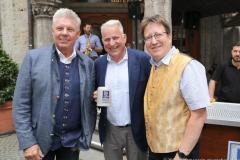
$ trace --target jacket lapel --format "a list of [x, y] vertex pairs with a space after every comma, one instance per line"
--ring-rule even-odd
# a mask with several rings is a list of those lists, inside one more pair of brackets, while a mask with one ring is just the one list
[[134, 102], [134, 97], [137, 85], [140, 69], [140, 65], [135, 56], [131, 51], [131, 50], [128, 49], [128, 68], [129, 72], [128, 70], [129, 76], [129, 94], [130, 104], [130, 108], [132, 108], [133, 100]]
[[57, 102], [57, 98], [56, 100], [55, 96], [60, 94], [60, 75], [58, 65], [58, 57], [55, 45], [52, 45], [51, 52], [51, 73], [52, 71], [51, 76], [51, 83], [53, 87], [54, 85], [53, 89], [53, 93], [52, 93], [54, 97], [54, 100], [53, 107], [51, 107], [51, 113], [54, 113], [56, 108]]
[[80, 79], [80, 96], [81, 106], [83, 106], [83, 102], [85, 89], [86, 83], [85, 84], [86, 80], [86, 67], [84, 63], [84, 61], [78, 51], [77, 52], [77, 56], [79, 57], [78, 62], [79, 75]]
[[105, 82], [107, 67], [107, 57], [106, 54], [103, 58], [103, 62], [100, 67], [100, 72], [98, 72], [102, 74], [103, 75], [98, 75], [99, 77], [99, 86], [105, 86]]
[[[100, 67], [96, 69], [98, 70], [97, 73], [98, 73], [96, 78], [98, 79], [97, 82], [98, 83], [97, 86], [105, 86], [106, 71], [107, 69], [107, 55], [104, 55], [102, 59], [102, 63], [101, 61], [100, 65], [97, 66]], [[103, 115], [102, 118], [103, 116], [105, 123], [107, 120], [107, 108], [105, 107], [101, 107], [101, 115]]]

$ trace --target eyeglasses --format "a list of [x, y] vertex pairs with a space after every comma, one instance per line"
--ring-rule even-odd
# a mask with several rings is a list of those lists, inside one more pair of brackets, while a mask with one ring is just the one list
[[145, 43], [150, 43], [150, 41], [151, 43], [153, 36], [155, 40], [157, 40], [161, 39], [164, 35], [164, 34], [168, 33], [166, 32], [159, 33], [155, 32], [155, 33], [151, 35], [144, 38]]

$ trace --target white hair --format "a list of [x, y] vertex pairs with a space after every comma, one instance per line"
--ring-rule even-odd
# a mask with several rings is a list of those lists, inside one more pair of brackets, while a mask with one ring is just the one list
[[76, 26], [78, 31], [80, 30], [81, 20], [77, 14], [72, 10], [67, 8], [61, 8], [57, 10], [53, 16], [53, 20], [52, 18], [53, 22], [52, 25], [54, 25], [59, 18], [66, 17], [72, 19], [74, 21], [75, 21]]
[[118, 26], [120, 30], [120, 31], [123, 35], [124, 33], [123, 27], [120, 21], [118, 20], [113, 19], [111, 20], [110, 20], [106, 22], [101, 25], [101, 33], [105, 27], [114, 26]]

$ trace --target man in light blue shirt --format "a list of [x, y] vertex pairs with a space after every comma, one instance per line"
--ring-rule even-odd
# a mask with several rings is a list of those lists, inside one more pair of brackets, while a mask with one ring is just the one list
[[[147, 145], [144, 118], [143, 98], [151, 66], [149, 62], [150, 57], [144, 52], [128, 48], [125, 47], [127, 38], [124, 33], [122, 23], [118, 20], [109, 20], [101, 26], [102, 41], [107, 54], [99, 58], [95, 61], [96, 87], [105, 86], [111, 91], [111, 105], [108, 107], [100, 107], [101, 110], [99, 124], [99, 132], [100, 140], [103, 145], [105, 160], [123, 160], [123, 149], [126, 148], [126, 156], [128, 160], [146, 160]], [[95, 99], [97, 96], [95, 91]]]
[[84, 32], [84, 34], [80, 36], [77, 40], [75, 44], [75, 49], [80, 51], [80, 53], [86, 54], [94, 60], [99, 56], [97, 55], [101, 53], [103, 48], [100, 41], [99, 37], [96, 35], [92, 34], [92, 25], [88, 23], [86, 23], [83, 28]]

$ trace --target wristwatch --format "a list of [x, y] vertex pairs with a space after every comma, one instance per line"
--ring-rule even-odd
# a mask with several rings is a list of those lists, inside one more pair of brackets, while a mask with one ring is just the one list
[[178, 150], [177, 153], [179, 157], [179, 158], [183, 159], [187, 159], [188, 157], [189, 156], [184, 153]]

